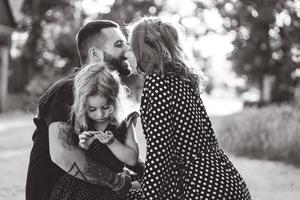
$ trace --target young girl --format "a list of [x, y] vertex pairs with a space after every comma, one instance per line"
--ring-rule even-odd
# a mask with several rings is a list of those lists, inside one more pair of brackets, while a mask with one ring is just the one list
[[[106, 67], [99, 64], [84, 67], [75, 77], [74, 84], [74, 103], [72, 107], [71, 117], [74, 128], [74, 132], [78, 135], [76, 138], [79, 146], [86, 150], [89, 155], [117, 173], [122, 172], [125, 164], [134, 166], [138, 158], [138, 147], [135, 138], [134, 128], [133, 126], [137, 117], [136, 113], [131, 114], [122, 123], [118, 123], [119, 114], [118, 110], [118, 106], [121, 87], [119, 79], [117, 75], [107, 69]], [[85, 199], [94, 200], [115, 200], [119, 198], [114, 191], [107, 187], [102, 187], [88, 183], [69, 175], [65, 175], [55, 187], [51, 195], [51, 199], [68, 200], [80, 200]]]

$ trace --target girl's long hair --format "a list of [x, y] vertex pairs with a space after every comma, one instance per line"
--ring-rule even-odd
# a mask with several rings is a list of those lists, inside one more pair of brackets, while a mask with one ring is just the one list
[[74, 81], [74, 88], [73, 86], [74, 94], [74, 103], [72, 106], [71, 116], [75, 122], [74, 126], [77, 133], [88, 130], [89, 126], [91, 123], [88, 118], [86, 113], [87, 111], [87, 97], [95, 95], [100, 95], [106, 98], [108, 104], [114, 106], [113, 118], [118, 120], [118, 113], [119, 95], [121, 86], [119, 78], [117, 74], [108, 70], [104, 64], [92, 64], [94, 65], [89, 65], [80, 70], [76, 75]]
[[202, 91], [204, 88], [204, 83], [206, 79], [200, 70], [196, 71], [196, 69], [192, 67], [191, 61], [183, 47], [181, 39], [181, 33], [176, 26], [169, 22], [162, 22], [158, 17], [145, 17], [130, 25], [130, 36], [129, 40], [133, 51], [136, 56], [138, 66], [137, 67], [138, 70], [147, 75], [154, 73], [165, 74], [173, 74], [180, 77], [183, 80], [189, 82], [195, 91]]

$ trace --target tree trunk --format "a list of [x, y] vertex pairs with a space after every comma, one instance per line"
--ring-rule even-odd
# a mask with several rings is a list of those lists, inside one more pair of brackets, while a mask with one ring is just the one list
[[0, 59], [1, 57], [0, 64], [0, 112], [1, 112], [5, 111], [7, 94], [8, 78], [9, 57], [9, 48], [5, 46], [1, 47], [0, 48]]

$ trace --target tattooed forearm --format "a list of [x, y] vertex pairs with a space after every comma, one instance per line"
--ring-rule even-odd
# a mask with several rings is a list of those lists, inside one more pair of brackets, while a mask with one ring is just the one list
[[111, 187], [117, 183], [115, 182], [118, 182], [116, 174], [104, 166], [99, 164], [92, 159], [92, 158], [87, 155], [86, 156], [86, 163], [84, 168], [82, 172], [89, 181], [91, 183], [102, 185], [105, 185]]
[[68, 174], [72, 175], [78, 178], [82, 179], [87, 182], [89, 182], [87, 178], [85, 177], [83, 173], [80, 169], [78, 165], [77, 165], [75, 161], [68, 172]]
[[59, 125], [59, 129], [58, 138], [62, 145], [62, 146], [68, 150], [71, 150], [77, 147], [76, 143], [75, 145], [74, 134], [75, 134], [73, 130], [72, 126], [66, 123], [60, 123]]

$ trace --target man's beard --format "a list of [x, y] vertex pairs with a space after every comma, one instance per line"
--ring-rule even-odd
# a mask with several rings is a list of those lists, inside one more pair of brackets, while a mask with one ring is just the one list
[[124, 61], [128, 59], [122, 55], [118, 58], [115, 58], [108, 53], [106, 52], [104, 52], [104, 61], [112, 67], [113, 67], [113, 70], [115, 70], [121, 75], [127, 76], [131, 74], [131, 69], [129, 65], [129, 64]]

